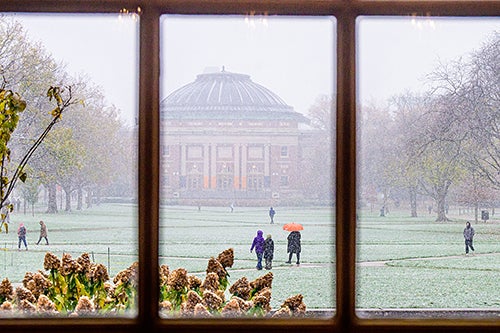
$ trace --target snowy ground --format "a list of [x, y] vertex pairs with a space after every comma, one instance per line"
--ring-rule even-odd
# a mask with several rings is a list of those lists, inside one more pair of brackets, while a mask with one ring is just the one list
[[[441, 308], [498, 308], [500, 304], [500, 291], [498, 280], [500, 269], [500, 224], [498, 220], [475, 224], [476, 234], [475, 241], [476, 251], [475, 255], [465, 256], [462, 233], [466, 216], [452, 216], [454, 221], [445, 223], [435, 223], [432, 216], [409, 218], [407, 212], [395, 212], [384, 218], [367, 211], [361, 212], [358, 231], [357, 307], [367, 309], [408, 308], [412, 309]], [[272, 271], [274, 275], [272, 307], [278, 307], [285, 298], [297, 293], [303, 294], [306, 305], [311, 309], [335, 308], [334, 251], [334, 217], [331, 209], [315, 208], [276, 207], [275, 225], [269, 224], [268, 207], [253, 208], [238, 207], [231, 213], [229, 207], [184, 207], [166, 207], [161, 213], [160, 248], [159, 264], [167, 264], [172, 270], [183, 266], [189, 273], [204, 276], [208, 259], [231, 246], [235, 252], [235, 264], [229, 271], [231, 284], [244, 275], [251, 280], [267, 272], [255, 270], [255, 254], [249, 252], [251, 241], [259, 229], [273, 236], [275, 243], [275, 258]], [[112, 277], [137, 259], [137, 231], [135, 206], [108, 204], [84, 211], [54, 215], [13, 213], [9, 234], [0, 233], [0, 278], [8, 277], [12, 282], [20, 282], [27, 271], [43, 270], [43, 257], [48, 250], [61, 257], [63, 251], [76, 257], [87, 251], [94, 260], [108, 266]], [[282, 225], [291, 221], [303, 224], [301, 266], [287, 264], [286, 241], [287, 232], [282, 229]], [[15, 231], [21, 221], [28, 227], [28, 251], [18, 251]], [[40, 218], [48, 224], [50, 245], [37, 245]]]

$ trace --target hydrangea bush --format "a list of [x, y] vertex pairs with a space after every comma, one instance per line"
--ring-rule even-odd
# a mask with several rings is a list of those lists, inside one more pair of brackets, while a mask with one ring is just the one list
[[[138, 268], [137, 262], [119, 273], [111, 280], [104, 265], [91, 262], [89, 254], [85, 252], [75, 260], [67, 252], [60, 258], [48, 251], [44, 260], [44, 271], [26, 273], [21, 286], [14, 288], [7, 277], [0, 284], [0, 316], [73, 316], [130, 315], [136, 311]], [[165, 317], [236, 317], [251, 316], [282, 317], [301, 316], [305, 314], [306, 308], [301, 294], [290, 297], [284, 301], [279, 309], [273, 311], [270, 305], [272, 290], [273, 273], [269, 272], [251, 282], [245, 277], [241, 277], [230, 286], [228, 268], [232, 267], [234, 260], [234, 250], [230, 248], [220, 253], [217, 258], [213, 257], [209, 259], [204, 279], [190, 274], [183, 267], [171, 271], [167, 265], [160, 266], [160, 313]]]

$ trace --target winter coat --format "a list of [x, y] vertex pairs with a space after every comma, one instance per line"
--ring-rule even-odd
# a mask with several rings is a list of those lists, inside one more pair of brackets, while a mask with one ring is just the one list
[[266, 259], [271, 260], [273, 259], [274, 247], [274, 243], [272, 239], [273, 238], [266, 238], [264, 242], [264, 248], [263, 257]]
[[464, 229], [463, 233], [465, 240], [472, 240], [475, 233], [474, 228], [469, 226]]
[[264, 244], [263, 231], [259, 230], [258, 229], [257, 235], [253, 240], [252, 245], [250, 251], [252, 251], [255, 247], [255, 252], [258, 253], [263, 253], [264, 251]]
[[296, 231], [294, 231], [289, 234], [287, 238], [288, 242], [287, 251], [289, 253], [300, 253], [301, 251], [301, 236], [300, 232]]
[[21, 225], [18, 229], [18, 235], [20, 238], [24, 238], [26, 235], [26, 227], [25, 229], [24, 225]]
[[47, 237], [48, 233], [47, 231], [47, 227], [45, 223], [44, 222], [40, 222], [40, 237]]

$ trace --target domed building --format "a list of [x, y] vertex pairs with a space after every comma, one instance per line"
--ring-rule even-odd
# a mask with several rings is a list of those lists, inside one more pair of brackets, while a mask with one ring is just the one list
[[299, 199], [304, 196], [301, 190], [300, 169], [304, 142], [312, 142], [310, 135], [300, 129], [309, 122], [307, 118], [297, 112], [272, 91], [252, 81], [249, 75], [228, 72], [223, 69], [219, 72], [199, 74], [195, 81], [178, 89], [165, 98], [160, 104], [161, 120], [162, 194], [167, 203], [215, 205], [228, 205], [233, 202], [238, 205], [273, 204], [275, 200], [284, 203]]

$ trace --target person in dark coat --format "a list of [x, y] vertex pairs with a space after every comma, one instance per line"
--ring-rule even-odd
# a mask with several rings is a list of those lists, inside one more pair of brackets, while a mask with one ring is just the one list
[[466, 222], [466, 226], [464, 229], [463, 234], [465, 241], [465, 251], [467, 255], [469, 252], [469, 248], [473, 251], [474, 251], [473, 242], [473, 238], [475, 234], [474, 228], [472, 227], [469, 221]]
[[262, 270], [262, 261], [264, 249], [264, 242], [263, 233], [262, 229], [257, 231], [257, 235], [258, 236], [254, 237], [250, 251], [251, 253], [255, 248], [255, 252], [257, 256], [257, 264], [256, 268], [259, 270]]
[[289, 258], [287, 262], [286, 263], [290, 264], [291, 262], [292, 256], [295, 252], [297, 259], [296, 264], [299, 265], [300, 263], [301, 241], [301, 235], [299, 231], [293, 231], [288, 235], [287, 240], [288, 240], [287, 251], [289, 254]]
[[269, 270], [272, 269], [272, 263], [274, 251], [274, 241], [272, 240], [272, 236], [268, 233], [264, 242], [264, 249], [263, 256], [265, 260], [265, 269]]
[[43, 238], [45, 238], [46, 242], [46, 245], [49, 245], [48, 237], [48, 233], [46, 224], [41, 220], [39, 223], [40, 225], [40, 234], [38, 242], [36, 244], [38, 245], [42, 239]]
[[275, 211], [272, 206], [269, 210], [270, 224], [274, 224], [274, 217], [276, 212]]

